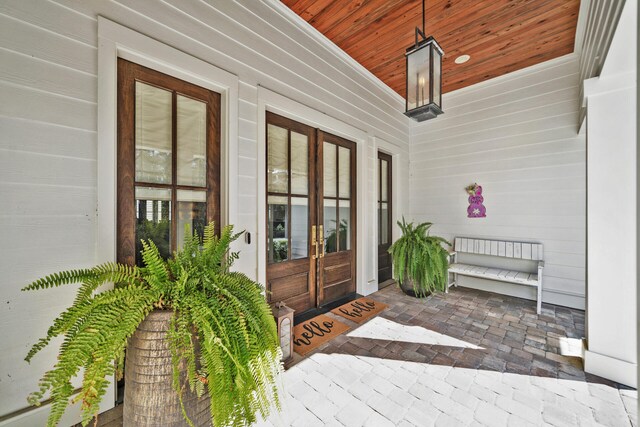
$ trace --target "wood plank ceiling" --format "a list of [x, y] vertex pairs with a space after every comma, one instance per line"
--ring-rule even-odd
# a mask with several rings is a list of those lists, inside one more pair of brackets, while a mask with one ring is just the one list
[[[426, 0], [426, 34], [434, 36], [445, 52], [443, 63], [443, 93], [449, 92], [573, 52], [580, 0]], [[405, 49], [414, 44], [414, 27], [422, 25], [422, 0], [281, 0], [290, 8], [399, 94], [405, 97]], [[454, 59], [463, 54], [471, 55], [471, 59], [463, 64], [455, 64]]]

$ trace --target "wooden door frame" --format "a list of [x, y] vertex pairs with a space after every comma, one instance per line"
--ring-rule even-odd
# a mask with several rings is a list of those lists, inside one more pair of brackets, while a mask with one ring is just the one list
[[[324, 302], [324, 279], [323, 274], [324, 258], [319, 256], [324, 250], [324, 241], [319, 245], [320, 251], [316, 253], [316, 248], [312, 243], [312, 226], [324, 224], [324, 208], [323, 150], [324, 142], [349, 149], [350, 183], [350, 236], [351, 270], [350, 274], [353, 289], [351, 293], [355, 294], [357, 287], [357, 256], [358, 252], [357, 235], [358, 216], [357, 165], [357, 143], [285, 117], [272, 112], [267, 111], [265, 115], [265, 163], [268, 164], [268, 152], [269, 148], [268, 125], [274, 125], [292, 131], [307, 135], [309, 147], [308, 164], [308, 198], [309, 202], [308, 233], [308, 250], [309, 268], [308, 278], [310, 299], [314, 303], [308, 310], [317, 308], [334, 301]], [[265, 251], [267, 301], [272, 304], [279, 301], [271, 300], [271, 281], [283, 276], [270, 277], [268, 269], [281, 269], [301, 268], [302, 263], [288, 259], [286, 264], [278, 265], [270, 264], [268, 260], [269, 252], [269, 238], [264, 239]], [[268, 210], [268, 199], [273, 193], [269, 192], [268, 183], [267, 168], [264, 176], [265, 210]], [[291, 148], [289, 142], [287, 168], [291, 173]], [[269, 218], [267, 213], [264, 219], [265, 234], [269, 233]], [[292, 177], [289, 173], [288, 207], [291, 203], [290, 181]], [[287, 215], [288, 224], [287, 229], [291, 234], [291, 215]], [[288, 245], [289, 251], [292, 245]]]
[[[376, 212], [377, 231], [376, 254], [377, 259], [379, 260], [380, 240], [382, 229], [380, 219], [380, 213], [382, 193], [382, 186], [383, 178], [381, 175], [381, 167], [382, 161], [386, 161], [388, 166], [387, 169], [387, 176], [383, 179], [387, 179], [387, 199], [388, 213], [387, 222], [388, 244], [391, 245], [393, 241], [393, 202], [393, 155], [377, 150], [376, 162], [377, 172], [376, 174], [377, 178]], [[378, 263], [376, 271], [376, 278], [379, 282], [379, 275], [380, 267]], [[394, 276], [391, 273], [391, 278]]]
[[[392, 209], [393, 191], [393, 159], [391, 155], [378, 150], [378, 157], [377, 155], [379, 171], [380, 170], [381, 160], [385, 160], [388, 164], [387, 173], [387, 192], [388, 214], [388, 226], [389, 242], [392, 242], [392, 225], [393, 221], [392, 218], [393, 207]], [[381, 203], [380, 202], [382, 191], [382, 177], [378, 175], [378, 199], [377, 203]]]
[[[317, 223], [317, 193], [315, 159], [317, 155], [315, 148], [317, 146], [316, 135], [316, 130], [310, 126], [304, 124], [274, 113], [267, 112], [264, 130], [265, 140], [265, 163], [268, 163], [268, 125], [271, 124], [299, 133], [307, 135], [309, 151], [308, 156], [308, 194], [309, 206], [308, 210], [309, 214], [308, 221], [308, 245], [309, 273], [308, 283], [313, 284], [309, 286], [310, 300], [317, 306], [317, 276], [315, 253], [315, 248], [312, 244], [311, 233], [311, 227]], [[266, 266], [265, 277], [265, 287], [267, 291], [267, 301], [272, 304], [279, 301], [271, 301], [271, 288], [269, 279], [268, 270], [270, 265], [267, 259], [265, 259]], [[267, 207], [269, 194], [267, 173], [262, 177], [264, 180], [264, 190], [266, 197], [264, 209], [268, 209]], [[265, 231], [265, 236], [268, 232], [269, 226], [269, 220], [268, 215], [265, 215], [263, 226]], [[291, 171], [291, 151], [289, 144], [288, 153], [288, 170]], [[264, 238], [265, 257], [268, 257], [268, 248], [269, 240]], [[287, 229], [291, 234], [291, 215], [288, 215], [288, 224]], [[291, 201], [290, 187], [288, 197]], [[286, 260], [290, 262], [296, 262], [296, 260]], [[289, 188], [291, 177], [289, 173]]]
[[[358, 223], [358, 199], [357, 160], [358, 150], [357, 143], [321, 130], [317, 128], [317, 135], [316, 139], [317, 145], [316, 154], [318, 161], [315, 163], [320, 164], [320, 159], [323, 159], [323, 142], [331, 143], [349, 149], [351, 154], [350, 159], [350, 184], [351, 231], [351, 247], [350, 251], [352, 252], [351, 275], [354, 281], [354, 288], [352, 293], [356, 293], [357, 289], [357, 280], [358, 250], [357, 239], [358, 235], [357, 231]], [[324, 261], [322, 257], [318, 263], [318, 294], [316, 306], [320, 307], [324, 305], [329, 304], [334, 301], [324, 302], [324, 279], [323, 275]], [[324, 165], [322, 165], [318, 174], [323, 177], [317, 180], [317, 200], [324, 199]], [[317, 202], [318, 207], [317, 214], [317, 224], [324, 224], [324, 210], [319, 208], [321, 203]], [[340, 199], [339, 194], [337, 194], [337, 199]]]
[[[131, 265], [135, 264], [135, 223], [136, 219], [135, 198], [135, 187], [140, 186], [164, 188], [172, 188], [171, 207], [171, 219], [172, 229], [177, 226], [177, 189], [206, 190], [207, 216], [207, 223], [215, 220], [216, 232], [220, 232], [221, 197], [220, 114], [221, 107], [220, 94], [166, 74], [124, 59], [119, 58], [117, 63], [118, 69], [117, 115], [118, 119], [117, 166], [117, 237], [117, 261]], [[135, 85], [137, 81], [165, 90], [172, 91], [172, 159], [171, 163], [172, 173], [171, 184], [165, 185], [143, 182], [136, 182], [135, 177]], [[206, 187], [185, 186], [177, 184], [177, 161], [176, 98], [178, 94], [207, 104], [206, 121]], [[178, 245], [176, 233], [171, 231], [171, 250], [177, 250]]]

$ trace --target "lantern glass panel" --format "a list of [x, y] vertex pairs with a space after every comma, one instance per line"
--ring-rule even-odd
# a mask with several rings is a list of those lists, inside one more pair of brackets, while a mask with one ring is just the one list
[[434, 47], [432, 47], [433, 56], [432, 56], [434, 64], [433, 69], [433, 102], [439, 107], [441, 107], [441, 55], [439, 51]]
[[291, 355], [291, 322], [289, 318], [286, 318], [281, 321], [280, 332], [280, 342], [284, 360], [288, 359]]
[[411, 53], [407, 57], [407, 110], [411, 110], [429, 103], [429, 55], [430, 51], [429, 44]]

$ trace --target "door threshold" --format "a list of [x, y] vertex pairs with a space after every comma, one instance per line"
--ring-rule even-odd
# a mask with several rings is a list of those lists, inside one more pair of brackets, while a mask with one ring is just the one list
[[378, 290], [380, 290], [389, 286], [396, 283], [396, 281], [392, 278], [390, 279], [388, 279], [380, 283], [379, 282]]
[[310, 309], [299, 314], [294, 314], [294, 325], [298, 324], [321, 314], [324, 314], [340, 306], [350, 302], [363, 296], [356, 293], [353, 293], [320, 307]]

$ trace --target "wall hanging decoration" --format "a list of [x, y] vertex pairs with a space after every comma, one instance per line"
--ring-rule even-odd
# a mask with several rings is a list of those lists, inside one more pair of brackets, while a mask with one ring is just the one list
[[483, 203], [484, 199], [482, 195], [482, 187], [476, 183], [468, 186], [464, 189], [469, 195], [468, 202], [469, 200], [469, 206], [467, 210], [468, 216], [470, 218], [481, 218], [486, 217], [486, 209]]

